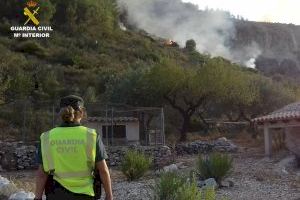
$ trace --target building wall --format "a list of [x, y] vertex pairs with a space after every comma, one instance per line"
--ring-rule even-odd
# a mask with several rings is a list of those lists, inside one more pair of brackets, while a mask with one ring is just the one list
[[299, 159], [300, 157], [300, 127], [295, 127], [291, 128], [288, 128], [287, 132], [286, 133], [286, 145], [289, 150], [296, 154]]
[[[126, 140], [130, 143], [135, 143], [139, 141], [140, 140], [139, 135], [139, 122], [128, 122], [124, 123], [117, 123], [114, 125], [125, 125], [126, 127]], [[90, 128], [96, 129], [97, 133], [100, 134], [98, 133], [102, 134], [102, 126], [108, 125], [109, 126], [112, 124], [108, 123], [110, 124], [95, 122], [90, 122], [86, 123], [86, 126]]]
[[137, 122], [131, 122], [126, 124], [126, 136], [128, 141], [130, 142], [139, 141], [140, 137], [139, 139], [139, 123]]

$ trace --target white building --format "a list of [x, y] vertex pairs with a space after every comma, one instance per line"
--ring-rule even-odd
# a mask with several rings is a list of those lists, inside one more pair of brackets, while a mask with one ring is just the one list
[[104, 144], [112, 144], [116, 145], [131, 144], [139, 144], [140, 142], [140, 132], [139, 121], [137, 118], [131, 117], [117, 117], [113, 118], [113, 123], [111, 119], [112, 118], [96, 117], [89, 117], [86, 122], [85, 125], [90, 128], [96, 129], [97, 133], [101, 134]]

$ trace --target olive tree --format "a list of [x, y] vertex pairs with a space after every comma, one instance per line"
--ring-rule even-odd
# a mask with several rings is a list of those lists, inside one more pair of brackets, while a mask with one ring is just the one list
[[151, 87], [151, 91], [159, 94], [157, 95], [163, 97], [163, 100], [179, 113], [182, 118], [182, 122], [179, 129], [181, 134], [180, 141], [186, 140], [186, 136], [190, 124], [191, 118], [199, 108], [204, 107], [211, 99], [218, 98], [224, 94], [225, 90], [224, 86], [225, 78], [223, 70], [226, 70], [226, 63], [219, 59], [213, 59], [201, 67], [185, 68], [177, 65], [171, 61], [166, 61], [153, 67], [148, 74], [146, 79]]

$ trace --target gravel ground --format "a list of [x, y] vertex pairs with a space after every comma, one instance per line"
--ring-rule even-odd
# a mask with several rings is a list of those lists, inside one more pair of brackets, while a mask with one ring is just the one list
[[[217, 191], [217, 195], [219, 198], [224, 197], [229, 200], [300, 200], [300, 169], [295, 167], [292, 161], [293, 157], [284, 151], [271, 158], [265, 158], [261, 149], [245, 149], [238, 153], [233, 154], [234, 160], [234, 169], [232, 174], [227, 178], [234, 182], [234, 186], [230, 188], [222, 188]], [[112, 170], [113, 190], [115, 200], [150, 200], [151, 185], [154, 183], [153, 176], [150, 174], [141, 181], [133, 182], [130, 183], [124, 180], [124, 176], [117, 170]], [[32, 177], [34, 172], [30, 171], [17, 171], [19, 172], [2, 173], [1, 175], [5, 176], [16, 182], [18, 186], [25, 188], [29, 191], [35, 190]], [[177, 159], [178, 162], [183, 162], [191, 169], [195, 161], [196, 156], [190, 156], [186, 157], [182, 157]]]
[[262, 157], [260, 158], [246, 157], [235, 158], [235, 166], [234, 171], [230, 177], [231, 180], [235, 183], [233, 188], [225, 188], [218, 190], [218, 195], [227, 197], [228, 199], [235, 200], [241, 200], [239, 199], [248, 200], [276, 200], [300, 200], [300, 191], [299, 172], [299, 168], [297, 171], [296, 167], [292, 165], [290, 161], [293, 160], [293, 157], [281, 158], [282, 160], [278, 161], [279, 157], [270, 159]]
[[[230, 188], [224, 188], [218, 189], [217, 193], [218, 199], [224, 198], [230, 200], [300, 200], [300, 169], [296, 168], [293, 163], [293, 157], [284, 151], [270, 159], [264, 157], [263, 152], [251, 149], [251, 151], [234, 154], [234, 170], [228, 179], [234, 182], [234, 186]], [[115, 200], [150, 200], [149, 193], [151, 184], [153, 184], [153, 179], [129, 183], [125, 181], [117, 182], [113, 183], [114, 196]], [[179, 158], [179, 162], [186, 161], [187, 166], [192, 166], [195, 159], [195, 157], [190, 157], [186, 158]]]
[[[130, 182], [132, 183], [126, 182], [122, 182], [114, 183], [113, 186], [113, 190], [114, 200], [150, 200], [151, 194], [151, 185], [152, 185], [154, 181], [152, 178], [151, 180], [135, 182]], [[104, 197], [102, 197], [101, 200], [104, 200]]]

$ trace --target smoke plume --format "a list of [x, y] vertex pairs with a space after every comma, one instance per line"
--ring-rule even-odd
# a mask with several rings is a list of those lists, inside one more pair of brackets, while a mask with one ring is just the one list
[[190, 39], [194, 39], [197, 44], [197, 50], [202, 53], [208, 53], [213, 56], [220, 56], [245, 65], [251, 60], [251, 68], [255, 63], [255, 59], [259, 54], [258, 45], [253, 45], [246, 47], [241, 51], [234, 51], [230, 49], [230, 41], [235, 37], [235, 31], [234, 24], [229, 12], [219, 11], [200, 11], [197, 6], [189, 3], [184, 3], [180, 0], [118, 0], [119, 6], [122, 8], [127, 10], [127, 19], [130, 24], [146, 31], [151, 34], [161, 37], [171, 39], [177, 42], [181, 47], [185, 47], [185, 42]]

